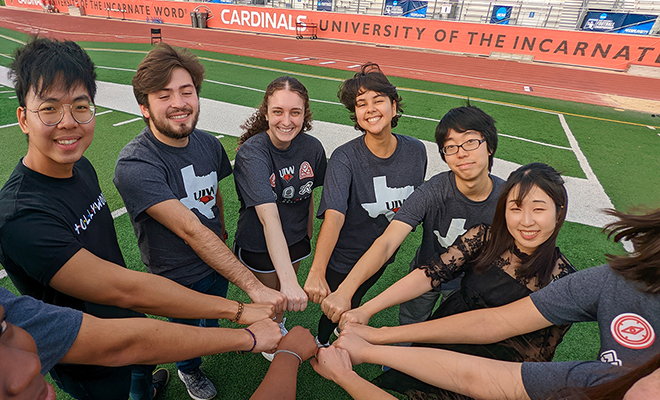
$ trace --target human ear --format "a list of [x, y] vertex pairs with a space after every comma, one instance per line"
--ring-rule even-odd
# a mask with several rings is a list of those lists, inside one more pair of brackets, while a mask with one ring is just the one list
[[150, 118], [150, 114], [149, 109], [147, 105], [144, 105], [140, 104], [140, 109], [144, 117], [148, 119]]
[[27, 122], [27, 111], [26, 107], [18, 107], [16, 113], [17, 111], [17, 119], [20, 127], [24, 134], [28, 135], [29, 133], [29, 128]]

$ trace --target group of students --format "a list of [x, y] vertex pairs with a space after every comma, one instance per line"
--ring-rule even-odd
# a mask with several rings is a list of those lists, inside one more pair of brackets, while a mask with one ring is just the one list
[[[17, 369], [2, 362], [3, 398], [52, 398], [53, 392], [39, 374], [50, 372], [58, 386], [78, 399], [151, 399], [161, 393], [170, 376], [165, 368], [153, 372], [155, 364], [177, 361], [178, 374], [193, 399], [211, 399], [218, 392], [200, 370], [201, 356], [235, 350], [261, 352], [274, 363], [252, 398], [295, 398], [295, 374], [300, 363], [316, 354], [312, 364], [319, 374], [340, 384], [356, 399], [392, 397], [378, 387], [395, 390], [414, 398], [546, 399], [558, 396], [597, 398], [603, 393], [632, 399], [636, 393], [659, 393], [660, 345], [656, 343], [660, 282], [660, 210], [641, 217], [611, 211], [620, 220], [609, 227], [616, 240], [631, 239], [637, 250], [629, 256], [610, 256], [610, 265], [577, 271], [555, 245], [569, 202], [561, 175], [547, 164], [533, 163], [517, 168], [506, 181], [490, 174], [498, 142], [494, 119], [472, 105], [450, 110], [436, 127], [436, 143], [449, 170], [426, 180], [426, 149], [419, 140], [392, 132], [402, 112], [402, 98], [377, 65], [369, 62], [340, 86], [338, 94], [361, 136], [337, 148], [328, 161], [321, 143], [309, 133], [312, 117], [307, 89], [295, 78], [283, 76], [268, 84], [261, 107], [244, 123], [233, 170], [240, 207], [233, 254], [224, 243], [227, 233], [219, 181], [233, 172], [227, 156], [218, 140], [196, 128], [204, 69], [192, 53], [160, 43], [144, 58], [132, 82], [147, 126], [119, 154], [114, 180], [128, 211], [148, 274], [127, 270], [116, 240], [112, 219], [92, 166], [83, 156], [94, 134], [95, 72], [89, 56], [73, 42], [36, 38], [16, 52], [12, 70], [18, 101], [18, 123], [28, 138], [28, 151], [0, 192], [0, 260], [23, 297], [17, 298], [0, 288], [0, 303], [4, 308], [0, 346], [1, 358], [21, 360]], [[598, 320], [601, 338], [600, 361], [563, 363], [549, 362], [572, 322]], [[422, 223], [422, 242], [410, 264], [410, 273], [362, 306], [360, 301], [392, 261], [405, 237]], [[286, 333], [284, 312], [304, 311], [309, 299], [322, 307], [316, 338], [299, 326]], [[369, 328], [371, 315], [400, 303], [400, 327]], [[311, 255], [314, 215], [323, 219], [307, 281], [301, 286], [296, 275], [301, 260]], [[392, 368], [370, 384], [353, 372], [351, 367], [364, 361]], [[246, 292], [255, 303], [245, 304], [225, 299], [230, 281]], [[218, 317], [250, 326], [243, 329], [218, 328]], [[313, 190], [323, 185], [319, 210], [314, 211]], [[179, 325], [141, 317], [143, 313], [165, 316]], [[627, 369], [648, 362], [625, 376]], [[340, 336], [330, 346], [332, 331]], [[441, 305], [432, 312], [441, 291]], [[383, 346], [408, 342], [413, 346]]]

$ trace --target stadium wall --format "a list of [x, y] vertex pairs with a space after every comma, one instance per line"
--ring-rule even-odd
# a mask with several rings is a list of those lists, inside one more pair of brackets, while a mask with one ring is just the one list
[[[544, 29], [523, 27], [390, 17], [243, 6], [208, 3], [138, 0], [107, 1], [99, 0], [79, 0], [87, 15], [183, 25], [191, 25], [190, 13], [196, 10], [208, 13], [207, 27], [255, 32], [296, 36], [296, 23], [302, 24], [303, 33], [309, 34], [309, 24], [318, 24], [318, 38], [341, 40], [444, 51], [464, 54], [519, 59], [621, 70], [626, 70], [632, 65], [660, 67], [660, 38], [644, 36]], [[35, 9], [42, 9], [40, 0], [5, 0], [8, 6]], [[74, 0], [55, 0], [55, 6], [61, 12], [66, 12]]]

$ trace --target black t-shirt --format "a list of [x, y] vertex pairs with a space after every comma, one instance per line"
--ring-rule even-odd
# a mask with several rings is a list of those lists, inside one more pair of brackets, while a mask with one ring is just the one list
[[22, 293], [51, 304], [77, 309], [98, 317], [111, 318], [138, 316], [143, 314], [128, 310], [84, 301], [60, 292], [49, 286], [50, 280], [71, 257], [83, 248], [100, 258], [125, 267], [124, 261], [118, 243], [111, 213], [99, 185], [95, 170], [85, 157], [74, 164], [72, 177], [63, 179], [52, 178], [33, 171], [19, 163], [0, 192], [0, 260], [17, 288]]
[[240, 247], [252, 252], [267, 252], [267, 248], [262, 225], [255, 210], [255, 206], [268, 203], [276, 203], [277, 205], [284, 235], [289, 246], [298, 242], [308, 235], [309, 206], [314, 188], [323, 184], [327, 162], [325, 152], [319, 140], [305, 133], [298, 134], [292, 141], [288, 149], [280, 150], [273, 145], [267, 133], [263, 132], [252, 137], [241, 146], [236, 156], [234, 173], [237, 192], [241, 205], [236, 235], [236, 242]]

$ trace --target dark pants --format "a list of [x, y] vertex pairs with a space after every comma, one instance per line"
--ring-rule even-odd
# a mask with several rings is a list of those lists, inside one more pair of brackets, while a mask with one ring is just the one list
[[153, 395], [152, 372], [156, 366], [132, 366], [113, 368], [90, 366], [75, 366], [88, 368], [87, 373], [75, 373], [69, 370], [68, 366], [57, 366], [50, 371], [51, 376], [58, 386], [74, 398], [80, 400], [127, 400], [129, 396], [134, 400], [151, 400]]
[[[228, 289], [228, 282], [226, 278], [214, 271], [200, 280], [186, 287], [204, 294], [226, 297]], [[203, 327], [219, 327], [218, 319], [182, 319], [170, 318], [170, 322]], [[187, 374], [200, 367], [202, 362], [200, 357], [176, 363], [178, 370]]]
[[[384, 266], [360, 286], [356, 291], [351, 300], [351, 309], [359, 307], [362, 299], [368, 290], [375, 284], [385, 271], [386, 266]], [[318, 327], [318, 338], [320, 343], [327, 343], [332, 333], [338, 324], [334, 323], [324, 314], [323, 314], [320, 319]], [[334, 292], [345, 279], [349, 275], [337, 272], [327, 267], [326, 272], [326, 280], [331, 291]]]

